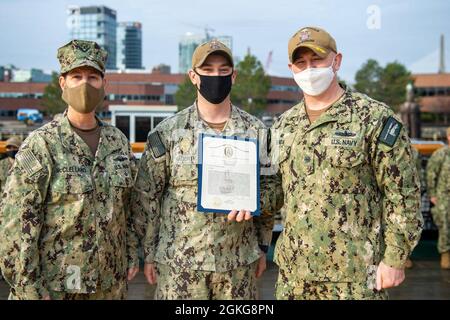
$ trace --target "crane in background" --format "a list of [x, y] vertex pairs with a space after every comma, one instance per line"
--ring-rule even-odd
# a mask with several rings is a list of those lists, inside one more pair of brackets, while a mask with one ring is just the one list
[[270, 67], [272, 63], [273, 50], [271, 50], [268, 54], [265, 65], [265, 73], [268, 74], [269, 74]]

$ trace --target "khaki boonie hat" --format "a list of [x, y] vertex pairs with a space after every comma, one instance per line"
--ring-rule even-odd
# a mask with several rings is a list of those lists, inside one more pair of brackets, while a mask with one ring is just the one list
[[58, 49], [57, 56], [61, 66], [61, 74], [66, 73], [76, 68], [84, 66], [92, 67], [104, 74], [105, 72], [105, 66], [107, 58], [107, 52], [103, 49], [94, 41], [78, 40], [73, 40]]
[[194, 69], [201, 66], [205, 61], [210, 54], [215, 53], [222, 53], [230, 62], [233, 67], [234, 65], [231, 50], [227, 46], [221, 42], [214, 39], [204, 43], [198, 46], [195, 50], [192, 57], [192, 68]]
[[295, 51], [300, 47], [304, 47], [308, 48], [312, 50], [318, 55], [323, 58], [327, 56], [331, 51], [337, 53], [336, 43], [334, 39], [328, 32], [323, 29], [316, 27], [304, 27], [295, 33], [290, 39], [288, 45], [288, 49], [289, 61], [293, 64], [294, 55]]

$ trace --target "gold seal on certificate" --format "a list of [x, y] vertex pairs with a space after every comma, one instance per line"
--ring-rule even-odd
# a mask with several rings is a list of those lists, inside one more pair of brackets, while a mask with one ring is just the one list
[[198, 211], [205, 212], [228, 213], [233, 209], [240, 210], [249, 210], [252, 214], [257, 216], [260, 212], [259, 197], [259, 147], [257, 139], [243, 138], [235, 136], [217, 136], [202, 133], [199, 137], [198, 192], [198, 201], [197, 206]]

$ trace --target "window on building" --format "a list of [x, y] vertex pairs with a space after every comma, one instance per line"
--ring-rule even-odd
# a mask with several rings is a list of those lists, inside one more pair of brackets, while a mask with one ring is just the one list
[[142, 117], [140, 116], [135, 118], [135, 141], [138, 142], [145, 142], [147, 139], [148, 133], [150, 132], [151, 128], [151, 117]]
[[153, 128], [154, 128], [161, 122], [166, 118], [164, 117], [153, 117]]
[[128, 139], [130, 139], [130, 117], [128, 116], [117, 116], [116, 119], [116, 127], [123, 132]]
[[441, 96], [445, 95], [446, 92], [445, 87], [437, 87], [436, 90], [436, 92], [437, 90], [436, 95]]
[[170, 105], [174, 104], [174, 95], [166, 95], [165, 98], [165, 103], [169, 105]]

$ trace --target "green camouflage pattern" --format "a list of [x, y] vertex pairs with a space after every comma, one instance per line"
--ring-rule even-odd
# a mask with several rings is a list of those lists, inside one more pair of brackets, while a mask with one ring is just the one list
[[[127, 300], [128, 284], [126, 281], [119, 281], [108, 289], [104, 290], [98, 287], [94, 293], [71, 293], [60, 291], [49, 291], [49, 296], [51, 300]], [[11, 293], [7, 300], [18, 300], [18, 298]]]
[[201, 271], [193, 270], [186, 270], [161, 264], [156, 264], [157, 276], [157, 284], [155, 292], [155, 300], [253, 300], [257, 299], [257, 288], [256, 269], [258, 261], [251, 264], [239, 267], [233, 270], [222, 272]]
[[18, 153], [4, 192], [4, 199], [0, 212], [0, 268], [14, 295], [19, 299], [40, 299], [51, 291], [59, 291], [69, 293], [95, 293], [97, 289], [107, 290], [119, 282], [125, 281], [128, 266], [138, 266], [137, 240], [130, 228], [129, 201], [133, 183], [133, 158], [130, 145], [125, 136], [116, 128], [97, 119], [102, 127], [98, 149], [94, 157], [87, 145], [72, 129], [66, 115], [34, 131], [26, 140]]
[[87, 66], [95, 68], [103, 74], [105, 73], [105, 66], [107, 58], [107, 52], [103, 49], [94, 41], [78, 40], [73, 40], [58, 49], [57, 54], [57, 58], [61, 66], [60, 73], [63, 74], [82, 66]]
[[384, 300], [388, 299], [388, 294], [386, 290], [377, 291], [375, 288], [376, 275], [374, 273], [371, 277], [371, 283], [337, 282], [308, 281], [300, 280], [291, 272], [280, 269], [276, 285], [276, 299], [279, 300]]
[[428, 161], [427, 168], [427, 190], [429, 197], [437, 197], [437, 203], [431, 210], [433, 220], [438, 228], [438, 250], [441, 254], [450, 250], [450, 169], [450, 148], [446, 146], [435, 151]]
[[[10, 162], [9, 158], [5, 158], [1, 160], [0, 161], [0, 195], [2, 194], [4, 187], [6, 183], [7, 178], [9, 174], [9, 170], [11, 169], [12, 165], [11, 160]], [[1, 199], [0, 197], [0, 203], [1, 201], [2, 197]]]
[[422, 161], [421, 156], [418, 150], [414, 147], [411, 148], [414, 164], [415, 162], [417, 173], [418, 171], [420, 188], [422, 191], [422, 187], [424, 186], [424, 181], [422, 165]]
[[[148, 136], [153, 137], [153, 132], [158, 132], [164, 146], [163, 155], [159, 156], [161, 148], [152, 148], [148, 140], [140, 162], [131, 203], [135, 232], [142, 238], [146, 263], [158, 263], [186, 270], [225, 272], [251, 264], [261, 256], [259, 245], [269, 246], [272, 237], [274, 204], [276, 197], [272, 196], [276, 189], [271, 176], [261, 176], [261, 191], [262, 215], [240, 223], [227, 221], [227, 214], [217, 213], [202, 213], [197, 211], [197, 161], [198, 163], [197, 142], [199, 133], [217, 134], [214, 130], [208, 127], [199, 117], [196, 104], [161, 122]], [[227, 136], [236, 135], [240, 137], [259, 138], [258, 131], [264, 131], [264, 124], [252, 116], [232, 105], [231, 116], [222, 133]], [[260, 138], [260, 150], [267, 150], [266, 138]]]
[[403, 126], [394, 128], [388, 133], [398, 135], [392, 147], [378, 140], [389, 117], [396, 117], [389, 107], [366, 96], [346, 89], [344, 95], [310, 125], [303, 101], [283, 114], [274, 124], [272, 130], [272, 162], [278, 164], [278, 175], [281, 180], [284, 194], [284, 207], [286, 214], [284, 228], [277, 242], [275, 250], [275, 262], [287, 273], [295, 273], [300, 281], [369, 283], [381, 260], [390, 267], [402, 268], [420, 238], [423, 222], [420, 210], [420, 195], [418, 175], [413, 159], [410, 141]]

